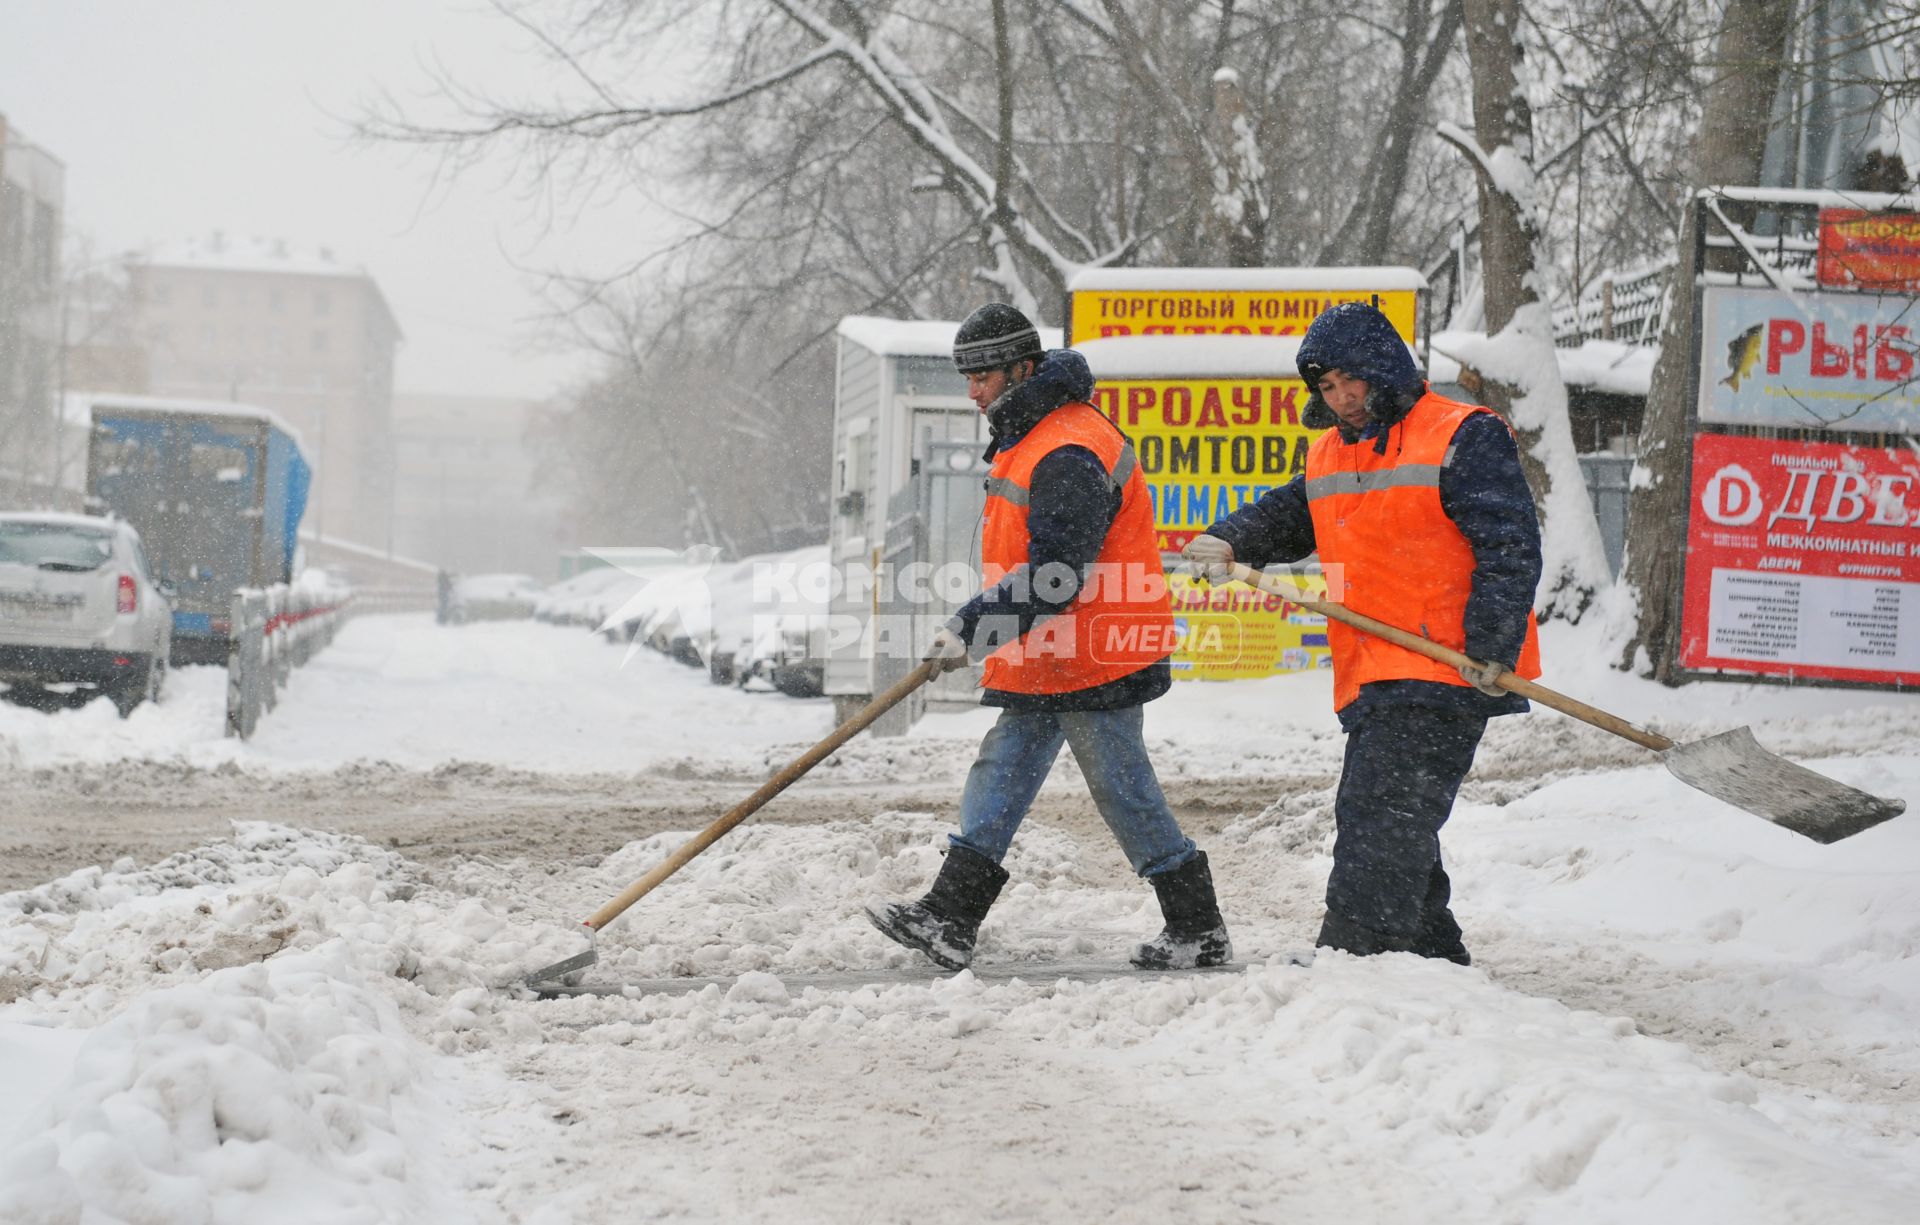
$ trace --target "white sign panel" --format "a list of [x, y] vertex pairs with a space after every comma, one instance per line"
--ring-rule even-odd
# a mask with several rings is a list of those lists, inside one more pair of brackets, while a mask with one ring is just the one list
[[1709, 654], [1719, 657], [1819, 668], [1906, 672], [1920, 671], [1920, 585], [1895, 581], [1875, 582], [1776, 572], [1717, 570], [1713, 571], [1708, 619]]

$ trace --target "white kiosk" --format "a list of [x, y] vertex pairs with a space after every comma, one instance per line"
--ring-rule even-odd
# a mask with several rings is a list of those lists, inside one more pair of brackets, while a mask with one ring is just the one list
[[[978, 589], [978, 524], [985, 497], [987, 423], [966, 395], [966, 380], [952, 366], [952, 344], [959, 323], [849, 316], [838, 325], [830, 557], [840, 578], [828, 607], [834, 634], [825, 669], [825, 692], [835, 698], [837, 716], [844, 718], [912, 669], [937, 624]], [[978, 668], [947, 673], [872, 726], [875, 734], [902, 734], [929, 703], [977, 703]], [[1052, 349], [1063, 343], [1059, 329], [1041, 328], [1042, 344]], [[912, 625], [910, 651], [898, 639], [905, 625]], [[846, 631], [851, 624], [863, 627], [858, 637]]]

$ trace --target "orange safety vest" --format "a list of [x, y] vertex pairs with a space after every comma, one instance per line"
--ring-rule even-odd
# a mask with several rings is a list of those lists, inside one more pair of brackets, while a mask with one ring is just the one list
[[[1351, 609], [1462, 652], [1465, 648], [1464, 619], [1475, 563], [1471, 547], [1441, 506], [1439, 486], [1455, 432], [1470, 415], [1490, 410], [1426, 393], [1392, 429], [1385, 455], [1375, 452], [1376, 437], [1345, 442], [1338, 429], [1329, 429], [1309, 447], [1305, 471], [1306, 489], [1319, 557], [1328, 576], [1330, 594]], [[1331, 620], [1327, 628], [1334, 669], [1336, 711], [1352, 703], [1365, 683], [1412, 679], [1468, 686], [1455, 668]], [[1514, 671], [1526, 679], [1541, 675], [1537, 627], [1529, 610], [1525, 643]]]
[[[1079, 446], [1091, 452], [1108, 472], [1109, 487], [1122, 490], [1121, 502], [1084, 586], [1062, 614], [1041, 621], [1025, 638], [1006, 643], [985, 659], [983, 686], [988, 689], [1027, 694], [1071, 693], [1108, 683], [1144, 669], [1173, 652], [1176, 633], [1155, 534], [1152, 502], [1130, 442], [1108, 418], [1086, 402], [1071, 402], [1053, 410], [1013, 445], [996, 452], [989, 479], [981, 533], [982, 578], [989, 588], [1029, 560], [1028, 507], [1033, 471], [1046, 456], [1062, 447]], [[983, 630], [991, 627], [996, 610], [989, 604], [980, 622]], [[1029, 581], [1045, 583], [1049, 575], [1028, 575]]]

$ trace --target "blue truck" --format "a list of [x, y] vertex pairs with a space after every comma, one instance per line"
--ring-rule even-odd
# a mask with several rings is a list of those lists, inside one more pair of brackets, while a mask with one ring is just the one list
[[299, 525], [306, 507], [313, 474], [294, 432], [270, 410], [239, 403], [96, 394], [92, 399], [87, 485], [88, 507], [124, 518], [139, 532], [153, 573], [173, 587], [172, 664], [226, 663], [233, 591], [242, 587], [263, 587], [292, 580]]

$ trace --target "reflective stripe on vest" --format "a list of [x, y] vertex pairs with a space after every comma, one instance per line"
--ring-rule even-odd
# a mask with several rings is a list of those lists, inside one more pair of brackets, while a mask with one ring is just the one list
[[1308, 478], [1306, 491], [1309, 502], [1320, 498], [1392, 488], [1413, 487], [1430, 487], [1438, 490], [1442, 464], [1404, 464], [1391, 469], [1371, 472], [1335, 472], [1319, 478]]
[[[1453, 458], [1453, 435], [1469, 416], [1489, 410], [1452, 401], [1429, 392], [1390, 430], [1385, 454], [1376, 453], [1374, 438], [1345, 442], [1337, 429], [1329, 429], [1309, 448], [1305, 477], [1318, 552], [1331, 581], [1337, 576], [1346, 607], [1457, 650], [1464, 650], [1464, 617], [1475, 565], [1471, 547], [1445, 512], [1439, 497], [1440, 474]], [[1334, 662], [1336, 710], [1355, 700], [1362, 685], [1387, 680], [1423, 680], [1466, 686], [1455, 668], [1331, 621], [1327, 635]], [[1537, 629], [1529, 612], [1525, 643], [1515, 671], [1528, 679], [1540, 674]]]
[[[1029, 560], [1027, 517], [1033, 472], [1048, 454], [1065, 447], [1082, 447], [1093, 454], [1107, 473], [1107, 490], [1120, 493], [1120, 504], [1082, 591], [1063, 613], [1040, 622], [1027, 637], [996, 650], [986, 659], [984, 684], [987, 688], [1020, 693], [1068, 693], [1108, 683], [1148, 667], [1171, 653], [1175, 629], [1154, 531], [1152, 502], [1130, 441], [1102, 414], [1087, 403], [1071, 403], [1054, 410], [1012, 446], [995, 454], [981, 530], [981, 553], [985, 582], [990, 585]], [[995, 610], [989, 604], [980, 623], [983, 633], [991, 629]]]
[[[1137, 467], [1137, 457], [1131, 442], [1123, 440], [1123, 446], [1119, 457], [1106, 476], [1107, 487], [1110, 492], [1123, 489]], [[1014, 505], [1024, 507], [1029, 505], [1030, 494], [1027, 488], [1006, 477], [989, 477], [984, 484], [989, 497], [1000, 497]]]

